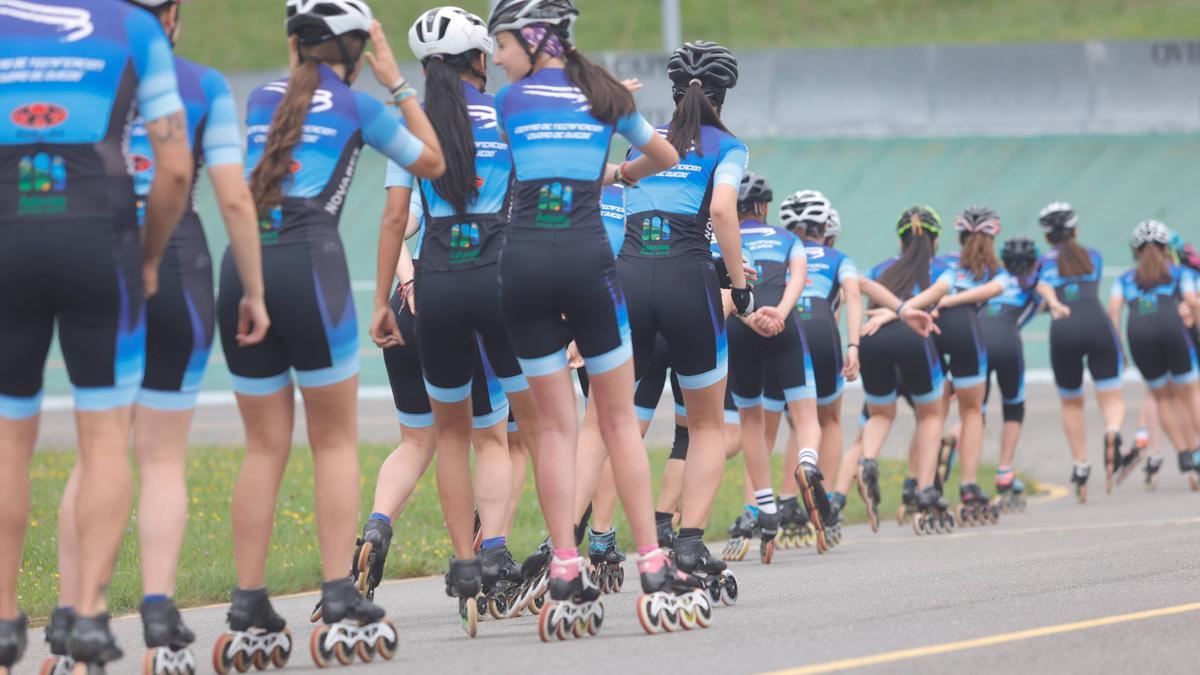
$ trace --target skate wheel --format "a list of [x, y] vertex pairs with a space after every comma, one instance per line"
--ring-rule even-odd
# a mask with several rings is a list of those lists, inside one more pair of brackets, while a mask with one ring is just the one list
[[353, 650], [342, 642], [336, 642], [333, 648], [333, 653], [338, 663], [344, 666], [351, 665], [355, 659], [355, 654]]
[[267, 653], [260, 651], [255, 651], [251, 658], [251, 662], [254, 668], [259, 671], [263, 671], [267, 669], [270, 664], [270, 659]]
[[382, 634], [375, 640], [374, 647], [374, 652], [385, 660], [391, 660], [395, 655], [398, 644], [398, 640], [394, 637], [396, 634], [395, 625], [388, 621], [387, 624], [391, 629], [392, 638]]
[[373, 662], [374, 654], [374, 649], [372, 643], [360, 642], [355, 647], [355, 653], [359, 659], [365, 663]]
[[695, 600], [693, 604], [697, 623], [701, 628], [706, 628], [710, 626], [712, 621], [713, 609], [706, 594], [702, 592], [697, 591], [692, 593]]
[[555, 606], [551, 603], [549, 607], [545, 606], [541, 608], [542, 610], [539, 615], [538, 627], [540, 639], [544, 642], [550, 642], [555, 637], [556, 627], [554, 624]]
[[496, 595], [488, 599], [487, 610], [493, 619], [500, 620], [505, 617], [507, 610], [507, 603], [506, 598], [502, 595]]
[[313, 631], [310, 637], [310, 653], [314, 664], [319, 668], [324, 668], [330, 665], [335, 656], [332, 650], [325, 649], [324, 638], [329, 633], [329, 627], [324, 624]]
[[771, 563], [773, 556], [775, 547], [775, 543], [773, 539], [769, 539], [763, 541], [760, 547], [760, 559], [763, 565], [768, 565]]
[[278, 669], [284, 668], [289, 661], [293, 644], [291, 630], [285, 627], [281, 634], [286, 637], [286, 644], [283, 646], [275, 646], [271, 652], [271, 661], [273, 666]]
[[816, 548], [819, 554], [824, 554], [830, 549], [829, 542], [826, 531], [823, 529], [816, 530], [815, 538]]
[[724, 605], [729, 606], [736, 604], [738, 596], [738, 588], [736, 578], [731, 575], [725, 575], [723, 578], [723, 583], [720, 588], [720, 600]]
[[311, 613], [309, 618], [311, 623], [318, 623], [322, 620], [323, 616], [323, 602], [319, 600]]
[[662, 631], [662, 627], [660, 618], [657, 612], [652, 611], [653, 595], [643, 595], [639, 597], [636, 607], [639, 622], [646, 633], [652, 635]]
[[620, 593], [622, 590], [625, 577], [625, 572], [623, 567], [618, 567], [616, 579], [615, 593]]
[[710, 600], [713, 604], [720, 602], [721, 597], [720, 582], [716, 577], [709, 577], [705, 582], [706, 590], [709, 596]]
[[598, 634], [603, 624], [604, 618], [604, 611], [602, 605], [598, 605], [598, 613], [589, 616], [586, 623], [587, 632], [590, 636], [594, 636]]
[[923, 535], [923, 516], [920, 514], [915, 514], [911, 522], [911, 525], [914, 532], [917, 536]]
[[478, 604], [475, 598], [464, 599], [460, 598], [459, 603], [459, 611], [462, 628], [470, 638], [476, 637], [479, 616], [478, 613]]
[[680, 627], [686, 631], [695, 628], [698, 624], [695, 610], [690, 608], [680, 607], [678, 611], [678, 623]]
[[234, 654], [232, 662], [234, 669], [239, 673], [245, 673], [249, 671], [252, 665], [245, 653], [239, 651], [238, 653]]
[[368, 592], [369, 582], [369, 574], [371, 570], [371, 560], [374, 549], [374, 543], [368, 540], [362, 543], [356, 562], [356, 568], [358, 572], [356, 581], [356, 585], [360, 595], [366, 596]]

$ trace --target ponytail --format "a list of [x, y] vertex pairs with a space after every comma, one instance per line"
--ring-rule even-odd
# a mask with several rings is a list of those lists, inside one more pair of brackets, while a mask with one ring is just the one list
[[[460, 214], [466, 213], [469, 206], [479, 195], [475, 162], [476, 152], [473, 128], [459, 75], [470, 65], [472, 55], [477, 58], [479, 51], [473, 50], [465, 55], [456, 55], [447, 59], [429, 58], [425, 65], [426, 84], [425, 93], [425, 110], [441, 145], [446, 162], [446, 173], [433, 181], [434, 190]], [[462, 61], [464, 68], [460, 69], [457, 61]]]
[[679, 102], [670, 122], [667, 135], [667, 139], [675, 149], [681, 158], [685, 157], [694, 147], [698, 155], [704, 156], [700, 141], [702, 125], [709, 125], [730, 133], [721, 120], [719, 114], [705, 93], [700, 80], [696, 79], [691, 81], [683, 97]]
[[303, 127], [320, 80], [317, 60], [307, 57], [297, 65], [290, 78], [283, 98], [274, 111], [262, 157], [251, 173], [250, 187], [260, 220], [268, 218], [271, 211], [282, 204], [282, 185], [290, 170], [294, 150], [301, 140]]
[[1075, 241], [1075, 229], [1056, 229], [1046, 236], [1048, 241], [1056, 246], [1058, 251], [1058, 267], [1060, 275], [1064, 277], [1077, 277], [1091, 275], [1095, 270], [1089, 253]]
[[969, 271], [975, 280], [983, 280], [988, 279], [1003, 267], [995, 254], [992, 236], [981, 232], [967, 234], [964, 240], [960, 258], [959, 266]]
[[1134, 279], [1141, 290], [1149, 290], [1170, 282], [1172, 277], [1169, 255], [1163, 246], [1156, 244], [1150, 243], [1143, 246], [1136, 251], [1137, 266]]
[[637, 111], [632, 94], [604, 68], [594, 64], [576, 50], [568, 48], [565, 54], [565, 74], [569, 81], [579, 88], [590, 103], [590, 114], [598, 120], [606, 124], [615, 124], [622, 118]]
[[913, 288], [927, 289], [931, 283], [930, 274], [930, 265], [934, 252], [934, 238], [925, 230], [921, 230], [919, 234], [911, 229], [902, 236], [902, 256], [880, 276], [879, 282], [900, 299], [905, 300], [913, 296]]

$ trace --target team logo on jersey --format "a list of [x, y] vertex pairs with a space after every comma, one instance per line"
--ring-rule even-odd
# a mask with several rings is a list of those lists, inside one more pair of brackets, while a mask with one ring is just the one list
[[1069, 283], [1063, 287], [1063, 300], [1066, 302], [1073, 302], [1079, 300], [1081, 296], [1081, 290], [1078, 283]]
[[480, 242], [481, 244], [480, 229], [477, 223], [452, 224], [450, 231], [450, 264], [461, 264], [478, 258], [481, 253]]
[[148, 171], [153, 165], [153, 160], [145, 155], [137, 154], [133, 154], [131, 158], [133, 163], [134, 171], [140, 173]]
[[1158, 299], [1157, 294], [1152, 293], [1139, 298], [1137, 306], [1138, 313], [1143, 315], [1156, 313], [1158, 306]]
[[480, 176], [476, 176], [475, 181], [474, 180], [476, 189], [482, 189], [486, 182], [484, 178]]
[[259, 227], [260, 241], [263, 244], [273, 244], [278, 241], [282, 227], [282, 207], [276, 206], [270, 213], [268, 218], [260, 219]]
[[65, 160], [62, 156], [45, 153], [39, 153], [35, 155], [22, 156], [18, 163], [18, 189], [20, 194], [18, 201], [18, 216], [40, 216], [59, 215], [65, 213], [68, 207], [68, 199], [66, 195], [68, 174]]
[[20, 0], [0, 0], [0, 15], [35, 23], [54, 26], [61, 32], [71, 31], [62, 38], [60, 42], [73, 42], [86, 38], [94, 32], [94, 25], [91, 20], [91, 13], [85, 9], [55, 5], [51, 6]]
[[61, 106], [51, 103], [38, 102], [23, 105], [16, 108], [10, 113], [10, 120], [16, 125], [22, 128], [40, 130], [49, 129], [60, 125], [66, 121], [69, 115], [68, 110]]
[[558, 182], [543, 185], [539, 191], [538, 212], [535, 221], [535, 226], [553, 229], [561, 229], [569, 227], [573, 200], [573, 187], [565, 186]]
[[657, 216], [644, 218], [642, 222], [641, 235], [642, 246], [641, 253], [647, 256], [661, 256], [669, 254], [670, 249], [671, 227], [669, 221]]
[[302, 163], [297, 160], [292, 160], [289, 166], [289, 173], [294, 174], [298, 173], [302, 168]]

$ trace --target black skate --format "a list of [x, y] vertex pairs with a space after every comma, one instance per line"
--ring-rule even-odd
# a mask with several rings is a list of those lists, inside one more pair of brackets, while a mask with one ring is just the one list
[[997, 494], [996, 505], [1002, 513], [1024, 512], [1027, 504], [1024, 494], [1024, 483], [1011, 471], [997, 472], [995, 485]]
[[0, 620], [0, 673], [7, 675], [11, 672], [12, 667], [22, 658], [27, 645], [27, 628], [28, 620], [25, 614], [21, 614], [12, 620]]
[[109, 627], [110, 616], [106, 613], [90, 617], [76, 616], [68, 633], [67, 646], [69, 655], [75, 662], [74, 672], [79, 673], [84, 672], [88, 675], [101, 675], [106, 672], [106, 665], [123, 657], [123, 652], [117, 645]]
[[881, 494], [879, 484], [879, 474], [877, 460], [869, 459], [863, 459], [859, 461], [860, 466], [858, 480], [859, 494], [866, 508], [869, 523], [873, 532], [878, 532], [879, 524], [878, 507], [881, 500]]
[[213, 649], [213, 667], [219, 675], [226, 675], [232, 670], [245, 673], [252, 666], [259, 671], [271, 666], [283, 669], [290, 657], [293, 645], [291, 631], [287, 628], [285, 620], [274, 611], [270, 603], [266, 589], [246, 590], [235, 588], [227, 616], [229, 631], [218, 637]]
[[477, 613], [480, 617], [486, 612], [496, 619], [504, 619], [510, 606], [516, 599], [523, 577], [507, 546], [501, 545], [480, 551], [479, 559], [481, 568], [481, 607], [477, 607]]
[[904, 525], [906, 521], [910, 519], [915, 515], [917, 508], [917, 479], [910, 477], [906, 477], [903, 483], [901, 504], [897, 511], [896, 519], [899, 525]]
[[1111, 494], [1116, 479], [1125, 464], [1120, 451], [1122, 442], [1119, 432], [1106, 432], [1104, 438], [1104, 455], [1106, 475], [1106, 494]]
[[736, 603], [738, 595], [737, 581], [724, 562], [715, 558], [704, 544], [700, 536], [684, 537], [680, 536], [676, 541], [676, 565], [679, 570], [699, 577], [709, 595], [712, 605], [720, 602], [726, 605], [732, 605]]
[[1138, 468], [1138, 462], [1147, 446], [1148, 442], [1146, 438], [1138, 435], [1131, 445], [1128, 453], [1124, 455], [1118, 455], [1119, 466], [1119, 470], [1116, 477], [1116, 484], [1119, 485], [1132, 473]]
[[845, 519], [843, 513], [846, 503], [846, 496], [839, 493], [834, 493], [829, 497], [830, 509], [830, 516], [825, 528], [827, 540], [834, 546], [840, 543], [842, 536], [842, 525]]
[[519, 616], [527, 609], [533, 614], [539, 614], [545, 602], [545, 594], [548, 584], [549, 563], [552, 556], [549, 539], [545, 539], [534, 553], [524, 560], [520, 568], [522, 579], [515, 601], [510, 605], [506, 618], [514, 618]]
[[477, 634], [477, 628], [479, 617], [479, 603], [482, 596], [482, 565], [477, 558], [468, 560], [451, 560], [449, 570], [445, 576], [446, 590], [447, 595], [458, 599], [459, 614], [463, 629], [473, 639]]
[[721, 559], [727, 561], [739, 561], [744, 560], [750, 549], [753, 536], [753, 532], [757, 522], [755, 515], [748, 510], [743, 510], [728, 531], [730, 537], [722, 551]]
[[935, 475], [935, 486], [940, 491], [944, 491], [944, 486], [948, 484], [949, 480], [957, 453], [957, 438], [951, 433], [947, 433], [942, 439], [938, 455], [938, 466]]
[[569, 635], [579, 639], [586, 635], [596, 635], [602, 627], [604, 619], [604, 609], [599, 599], [601, 595], [600, 589], [593, 585], [587, 575], [584, 559], [580, 557], [564, 560], [552, 556], [547, 593], [550, 597], [539, 617], [539, 635], [543, 642], [549, 642], [554, 639], [565, 640]]
[[682, 572], [659, 549], [637, 559], [643, 592], [637, 605], [639, 621], [646, 633], [672, 632], [680, 628], [687, 630], [697, 627], [706, 628], [712, 623], [712, 604], [701, 580], [693, 575]]
[[588, 553], [593, 584], [599, 587], [603, 593], [618, 593], [622, 590], [625, 574], [622, 565], [626, 558], [625, 554], [617, 547], [615, 528], [603, 533], [591, 530], [589, 536], [589, 546]]
[[1158, 481], [1158, 474], [1163, 464], [1164, 460], [1160, 457], [1149, 455], [1143, 468], [1145, 475], [1144, 483], [1147, 489], [1153, 491], [1157, 489]]
[[996, 524], [999, 519], [999, 508], [991, 503], [991, 498], [987, 496], [976, 483], [960, 484], [960, 503], [957, 507], [956, 512], [957, 519], [959, 523], [972, 526], [979, 525]]
[[776, 545], [775, 539], [780, 527], [780, 516], [777, 512], [769, 514], [761, 511], [757, 522], [760, 529], [760, 562], [765, 565], [771, 563]]
[[[390, 524], [376, 519], [368, 519], [364, 525], [362, 534], [357, 540], [349, 577], [354, 581], [360, 594], [373, 601], [374, 591], [382, 581], [385, 563], [393, 531]], [[323, 601], [318, 600], [310, 616], [310, 622], [317, 623], [323, 619]]]
[[1178, 454], [1178, 460], [1181, 473], [1185, 474], [1188, 480], [1189, 486], [1192, 491], [1200, 491], [1200, 450], [1184, 451]]
[[190, 646], [195, 640], [195, 635], [183, 622], [173, 600], [169, 599], [151, 603], [142, 602], [140, 612], [143, 622], [143, 631], [147, 651], [143, 660], [143, 675], [193, 675], [197, 670], [197, 662]]
[[779, 500], [779, 507], [781, 534], [777, 538], [780, 547], [786, 549], [812, 545], [815, 531], [810, 522], [806, 510], [802, 508], [796, 496]]
[[935, 486], [930, 486], [917, 494], [917, 512], [913, 519], [913, 530], [917, 535], [926, 534], [948, 533], [953, 531], [955, 527], [954, 517], [949, 511], [949, 504]]
[[1084, 504], [1087, 499], [1087, 484], [1090, 474], [1090, 465], [1079, 465], [1077, 464], [1073, 466], [1070, 482], [1075, 485], [1075, 490], [1077, 498], [1079, 504]]
[[656, 520], [656, 530], [659, 547], [670, 557], [674, 557], [674, 545], [677, 535], [673, 527], [671, 518], [668, 518], [660, 520]]
[[359, 594], [353, 580], [345, 578], [322, 583], [322, 599], [325, 610], [323, 618], [324, 624], [313, 631], [310, 641], [310, 653], [317, 668], [324, 668], [336, 662], [342, 665], [351, 665], [356, 657], [365, 662], [371, 662], [377, 654], [385, 660], [390, 660], [396, 652], [398, 641], [395, 625], [385, 619], [385, 611]]
[[801, 492], [810, 521], [814, 526], [817, 552], [822, 554], [829, 550], [836, 542], [827, 537], [826, 529], [831, 522], [828, 496], [823, 485], [823, 477], [817, 466], [807, 463], [800, 463], [796, 468], [795, 477], [798, 484], [801, 488]]
[[50, 656], [46, 657], [39, 671], [40, 675], [68, 675], [73, 671], [74, 661], [68, 654], [67, 647], [67, 638], [73, 624], [75, 615], [73, 610], [59, 607], [53, 610], [49, 623], [45, 629], [45, 640], [49, 646]]

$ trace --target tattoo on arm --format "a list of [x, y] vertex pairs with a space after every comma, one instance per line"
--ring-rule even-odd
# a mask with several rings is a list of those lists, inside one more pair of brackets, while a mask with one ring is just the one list
[[157, 143], [167, 144], [186, 141], [187, 135], [184, 111], [179, 111], [148, 125], [148, 129], [152, 135], [152, 139]]

